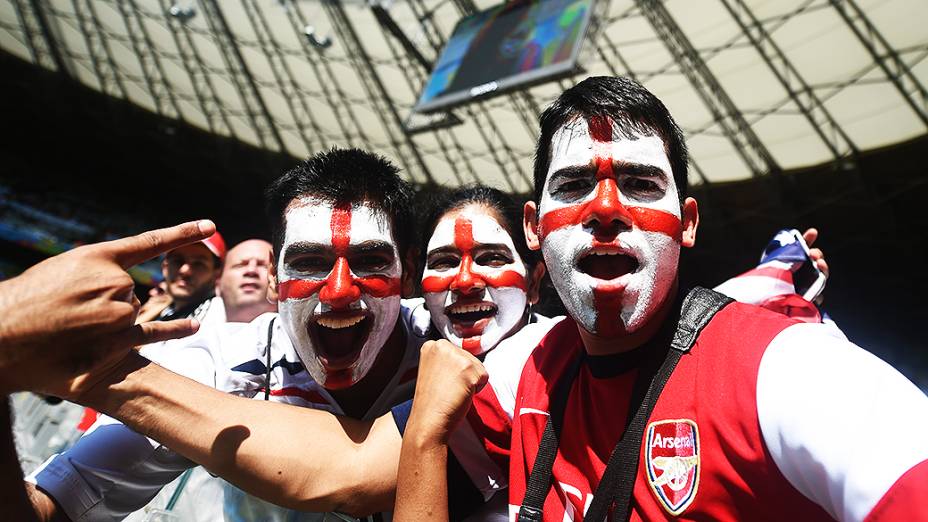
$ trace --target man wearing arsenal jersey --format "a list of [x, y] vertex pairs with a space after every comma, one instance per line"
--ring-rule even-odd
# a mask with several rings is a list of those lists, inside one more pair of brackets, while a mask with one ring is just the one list
[[[509, 476], [510, 518], [553, 521], [582, 520], [592, 507], [611, 520], [676, 518], [720, 520], [768, 519], [913, 520], [927, 517], [923, 499], [928, 487], [928, 438], [913, 435], [928, 430], [928, 398], [896, 371], [825, 325], [800, 322], [758, 307], [700, 295], [720, 306], [718, 312], [695, 314], [709, 323], [689, 329], [693, 317], [681, 318], [681, 302], [686, 292], [678, 288], [679, 249], [694, 246], [698, 221], [697, 201], [686, 196], [686, 150], [682, 134], [661, 102], [637, 83], [623, 78], [590, 78], [563, 93], [543, 114], [535, 168], [535, 200], [525, 206], [525, 233], [531, 248], [540, 249], [569, 317], [552, 328], [528, 359], [517, 385], [493, 380], [507, 374], [488, 367], [489, 383], [499, 404], [511, 404], [512, 419]], [[480, 381], [480, 372], [463, 370], [462, 354], [445, 345], [450, 364], [434, 363], [436, 347], [430, 347], [429, 363], [420, 369], [420, 384], [405, 434], [397, 496], [399, 515], [443, 514], [442, 475], [443, 451]], [[661, 379], [656, 370], [674, 349], [683, 346], [679, 360]], [[454, 367], [455, 374], [436, 379], [426, 373]], [[437, 500], [423, 508], [422, 498]], [[615, 486], [598, 490], [602, 481]], [[638, 471], [623, 479], [623, 470]], [[480, 393], [473, 404], [480, 412]], [[614, 450], [618, 456], [606, 471]]]

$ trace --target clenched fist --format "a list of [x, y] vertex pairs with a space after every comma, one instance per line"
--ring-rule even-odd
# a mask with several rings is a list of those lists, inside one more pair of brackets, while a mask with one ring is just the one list
[[407, 430], [439, 442], [446, 442], [450, 434], [467, 413], [473, 397], [487, 382], [487, 374], [483, 364], [472, 355], [459, 347], [446, 340], [426, 342], [421, 348], [418, 375], [414, 400]]
[[30, 390], [70, 399], [76, 398], [108, 369], [114, 366], [135, 346], [190, 335], [199, 327], [195, 320], [184, 319], [175, 321], [135, 324], [140, 304], [134, 293], [134, 282], [125, 269], [177, 247], [206, 238], [215, 232], [215, 225], [209, 221], [199, 221], [157, 230], [118, 240], [82, 246], [39, 263], [17, 277], [0, 284], [0, 395], [20, 390]]

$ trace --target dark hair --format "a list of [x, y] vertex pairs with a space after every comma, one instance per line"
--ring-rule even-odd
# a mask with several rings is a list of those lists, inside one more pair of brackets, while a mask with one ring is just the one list
[[398, 176], [399, 169], [382, 156], [358, 149], [342, 149], [334, 148], [328, 151], [314, 154], [270, 184], [265, 191], [265, 205], [271, 228], [275, 256], [279, 257], [285, 231], [286, 210], [294, 199], [308, 196], [339, 204], [366, 202], [374, 208], [381, 210], [392, 219], [392, 227], [400, 255], [404, 261], [411, 244], [414, 226], [412, 206], [413, 194], [412, 187]]
[[541, 131], [536, 151], [534, 167], [534, 195], [536, 202], [540, 200], [547, 172], [550, 166], [551, 142], [555, 131], [576, 118], [609, 117], [623, 136], [631, 138], [634, 133], [647, 134], [653, 133], [662, 138], [670, 163], [681, 203], [686, 195], [688, 186], [687, 167], [687, 150], [682, 132], [660, 100], [637, 82], [628, 78], [604, 76], [600, 77], [590, 77], [563, 92], [542, 114], [540, 119]]
[[428, 242], [442, 216], [453, 210], [461, 209], [472, 204], [482, 204], [496, 211], [501, 224], [511, 236], [516, 249], [528, 269], [531, 270], [540, 259], [538, 253], [531, 250], [527, 247], [522, 226], [522, 219], [524, 200], [513, 196], [496, 189], [481, 185], [470, 185], [439, 193], [433, 196], [426, 206], [422, 223], [423, 235], [421, 239], [421, 243], [423, 250], [427, 248]]

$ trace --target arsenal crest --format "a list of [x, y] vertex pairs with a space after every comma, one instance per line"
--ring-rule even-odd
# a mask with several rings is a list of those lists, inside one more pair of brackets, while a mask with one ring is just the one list
[[688, 507], [695, 497], [698, 488], [700, 465], [698, 428], [694, 421], [687, 419], [653, 421], [648, 427], [646, 437], [646, 466], [649, 484], [663, 507], [672, 515], [679, 515]]

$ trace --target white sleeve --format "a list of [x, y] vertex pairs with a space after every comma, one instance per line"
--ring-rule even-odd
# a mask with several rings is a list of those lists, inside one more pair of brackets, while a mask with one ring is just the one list
[[561, 321], [564, 317], [547, 318], [542, 316], [538, 316], [537, 322], [526, 325], [520, 330], [502, 341], [492, 350], [488, 354], [483, 361], [489, 377], [488, 382], [493, 389], [500, 406], [512, 420], [517, 390], [523, 367], [537, 346], [554, 325]]
[[116, 521], [143, 507], [165, 486], [187, 469], [195, 464], [154, 441], [139, 434], [113, 419], [103, 416], [72, 448], [63, 453], [53, 456], [26, 478], [53, 497], [72, 521], [93, 522]]
[[861, 521], [904, 473], [928, 458], [928, 397], [892, 367], [868, 352], [837, 336], [825, 325], [804, 323], [788, 327], [773, 339], [761, 360], [757, 382], [757, 410], [763, 439], [777, 467], [794, 487], [839, 521]]

